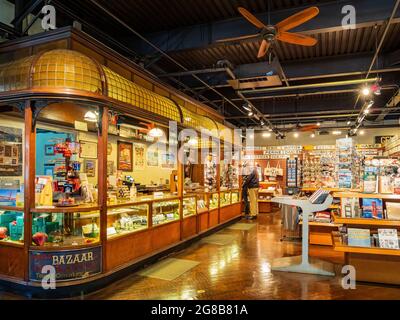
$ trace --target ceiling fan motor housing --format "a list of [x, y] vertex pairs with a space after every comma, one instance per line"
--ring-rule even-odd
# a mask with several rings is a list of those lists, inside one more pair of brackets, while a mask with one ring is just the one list
[[262, 34], [263, 39], [267, 40], [269, 42], [273, 42], [275, 40], [277, 33], [277, 31], [275, 27], [271, 25], [268, 26], [262, 30], [261, 34]]

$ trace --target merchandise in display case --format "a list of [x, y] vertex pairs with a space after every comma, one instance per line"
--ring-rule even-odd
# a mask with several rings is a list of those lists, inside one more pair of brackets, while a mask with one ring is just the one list
[[208, 211], [208, 202], [206, 194], [202, 193], [204, 194], [197, 194], [197, 212], [198, 214], [203, 213]]
[[231, 200], [232, 204], [240, 203], [240, 192], [238, 191], [233, 191], [232, 194], [232, 196]]
[[17, 211], [12, 211], [0, 210], [0, 242], [11, 242], [17, 244], [23, 244], [24, 230], [24, 213]]
[[217, 193], [211, 193], [213, 194], [209, 194], [209, 208], [210, 210], [217, 209], [219, 206], [219, 194]]
[[231, 204], [231, 192], [221, 192], [220, 195], [220, 207], [223, 207]]
[[183, 198], [183, 218], [191, 216], [196, 215], [196, 197], [187, 197]]
[[157, 202], [153, 202], [152, 209], [152, 218], [153, 226], [154, 226], [179, 220], [180, 219], [179, 212], [179, 207], [180, 203], [178, 199], [173, 199], [175, 200], [166, 200]]
[[34, 245], [40, 247], [44, 246], [61, 247], [70, 247], [96, 243], [100, 241], [100, 215], [99, 211], [93, 211], [91, 212], [37, 212], [32, 214], [32, 241]]
[[149, 204], [136, 204], [127, 206], [108, 209], [107, 214], [107, 236], [110, 238], [117, 236], [131, 233], [146, 229], [148, 228], [148, 220]]

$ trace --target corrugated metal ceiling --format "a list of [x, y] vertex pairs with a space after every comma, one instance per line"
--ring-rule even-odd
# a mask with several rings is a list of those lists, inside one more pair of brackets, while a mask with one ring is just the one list
[[[359, 53], [371, 52], [375, 51], [376, 39], [380, 39], [384, 31], [385, 25], [379, 25], [376, 29], [372, 26], [350, 30], [340, 30], [331, 32], [312, 34], [310, 35], [318, 39], [318, 44], [314, 47], [307, 47], [289, 44], [277, 41], [274, 47], [275, 52], [281, 62], [309, 59], [323, 57], [329, 57]], [[256, 58], [260, 41], [252, 41], [235, 44], [212, 46], [200, 49], [173, 53], [172, 56], [189, 68], [195, 69], [214, 66], [218, 60], [227, 59], [236, 65], [259, 62], [260, 60]], [[398, 37], [400, 30], [400, 22], [390, 26], [383, 48], [383, 52], [400, 48], [400, 44]], [[167, 64], [162, 67], [169, 69], [176, 69], [176, 67]]]
[[[97, 0], [97, 2], [121, 18], [132, 27], [136, 30], [142, 32], [153, 32], [220, 20], [236, 17], [240, 16], [236, 9], [239, 5], [245, 7], [255, 13], [259, 13], [267, 11], [267, 6], [268, 0], [150, 0], [127, 0], [119, 1]], [[110, 28], [124, 32], [120, 25], [111, 21], [107, 16], [100, 13], [93, 14], [93, 10], [98, 11], [97, 7], [89, 0], [56, 0], [55, 3], [59, 3], [71, 9], [75, 12], [82, 15], [87, 20], [100, 26]], [[278, 10], [323, 3], [328, 2], [334, 2], [331, 0], [271, 0], [271, 10]]]

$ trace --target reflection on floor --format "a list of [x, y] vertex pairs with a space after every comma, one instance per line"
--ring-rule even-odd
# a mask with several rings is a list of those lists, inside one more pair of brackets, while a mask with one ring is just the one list
[[[400, 299], [400, 287], [391, 287], [362, 283], [357, 283], [357, 290], [346, 290], [342, 289], [339, 276], [334, 278], [310, 275], [271, 272], [270, 266], [273, 259], [279, 257], [297, 255], [301, 252], [301, 243], [280, 241], [280, 215], [277, 213], [260, 215], [257, 221], [248, 222], [244, 220], [240, 222], [255, 224], [255, 227], [247, 231], [227, 229], [220, 231], [218, 235], [230, 236], [219, 238], [231, 239], [222, 243], [201, 241], [174, 255], [173, 258], [201, 262], [171, 281], [145, 277], [135, 274], [121, 280], [102, 290], [80, 298], [81, 299], [242, 299], [394, 299]], [[337, 274], [340, 275], [340, 265], [343, 261], [343, 255], [333, 252], [330, 248], [311, 246], [309, 255], [337, 263]], [[16, 299], [21, 297], [6, 293], [0, 293], [0, 299]]]

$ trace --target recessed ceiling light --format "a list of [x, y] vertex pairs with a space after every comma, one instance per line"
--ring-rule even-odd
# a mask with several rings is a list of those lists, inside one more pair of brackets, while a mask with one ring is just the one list
[[312, 133], [310, 136], [311, 138], [315, 138], [316, 134], [315, 136], [315, 133]]
[[316, 125], [318, 126], [321, 126], [321, 123], [319, 122], [318, 121]]

